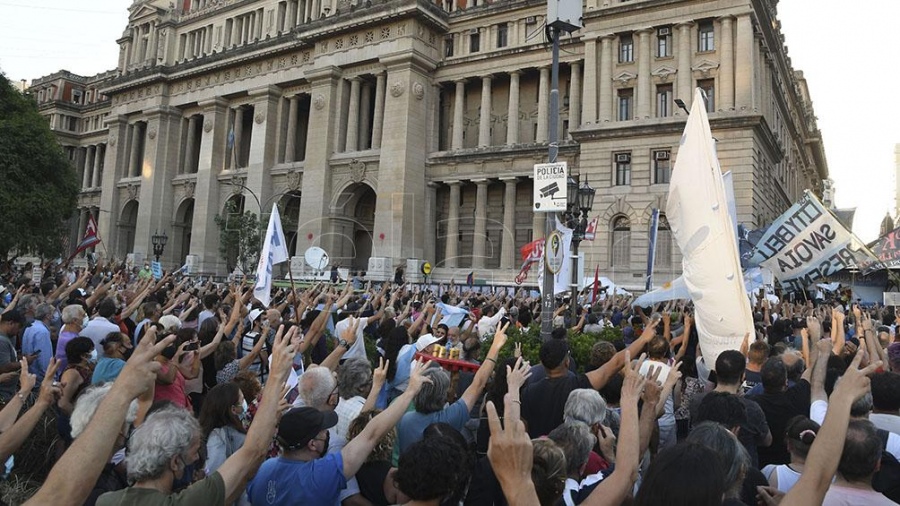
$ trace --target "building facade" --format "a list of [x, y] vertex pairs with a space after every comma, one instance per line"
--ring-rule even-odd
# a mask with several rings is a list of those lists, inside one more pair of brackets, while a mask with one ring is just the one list
[[[346, 268], [366, 270], [370, 277], [386, 276], [404, 264], [413, 279], [421, 260], [434, 264], [433, 279], [460, 279], [471, 271], [476, 279], [510, 283], [520, 267], [519, 247], [543, 235], [543, 215], [532, 213], [533, 165], [547, 160], [549, 121], [559, 121], [559, 159], [598, 190], [592, 214], [600, 217], [596, 239], [581, 245], [588, 271], [595, 266], [620, 285], [643, 286], [650, 211], [665, 208], [669, 178], [686, 118], [674, 99], [690, 104], [694, 87], [703, 88], [723, 170], [732, 171], [739, 221], [753, 228], [774, 219], [809, 187], [820, 193], [828, 168], [805, 79], [791, 67], [772, 0], [679, 0], [585, 1], [584, 28], [561, 39], [560, 118], [549, 118], [550, 54], [545, 32], [546, 2], [462, 0], [186, 0], [173, 7], [168, 0], [138, 0], [132, 4], [116, 70], [86, 79], [63, 72], [34, 81], [31, 88], [82, 176], [80, 234], [89, 211], [96, 215], [108, 255], [138, 259], [151, 254], [151, 234], [165, 230], [170, 238], [163, 261], [174, 267], [189, 257], [195, 272], [224, 274], [228, 266], [219, 253], [216, 219], [229, 201], [266, 219], [273, 203], [279, 204], [292, 256], [318, 245]], [[662, 216], [655, 279], [664, 281], [680, 274], [680, 258]]]

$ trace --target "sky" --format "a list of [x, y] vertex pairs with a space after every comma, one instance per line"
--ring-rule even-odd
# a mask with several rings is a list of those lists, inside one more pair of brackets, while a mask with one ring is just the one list
[[[894, 209], [895, 170], [894, 147], [900, 140], [900, 101], [895, 90], [900, 80], [900, 65], [895, 64], [896, 23], [900, 16], [900, 1], [870, 1], [852, 5], [842, 0], [779, 0], [778, 14], [793, 67], [805, 73], [823, 138], [831, 177], [835, 182], [837, 207], [857, 207], [854, 230], [862, 240], [874, 240], [885, 213]], [[118, 49], [116, 42], [127, 24], [127, 9], [132, 0], [0, 0], [0, 69], [13, 81], [36, 79], [62, 69], [85, 76], [112, 69], [117, 63]]]

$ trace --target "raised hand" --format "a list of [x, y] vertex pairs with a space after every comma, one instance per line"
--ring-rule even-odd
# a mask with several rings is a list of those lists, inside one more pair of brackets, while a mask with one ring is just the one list
[[343, 339], [349, 344], [353, 344], [357, 339], [358, 334], [357, 331], [360, 323], [360, 319], [352, 316], [350, 316], [350, 325], [342, 332], [341, 337]]
[[810, 339], [815, 342], [821, 339], [822, 335], [822, 330], [821, 323], [818, 318], [811, 316], [807, 318], [807, 328], [809, 335]]
[[386, 376], [389, 365], [390, 360], [384, 360], [384, 357], [379, 357], [379, 366], [373, 370], [373, 384], [372, 388], [379, 390], [386, 380]]
[[499, 351], [506, 343], [508, 338], [506, 332], [507, 328], [509, 327], [510, 323], [508, 320], [503, 326], [498, 328], [494, 335], [493, 343], [492, 344], [492, 348]]
[[432, 362], [424, 362], [420, 359], [414, 362], [411, 367], [410, 376], [407, 391], [417, 393], [425, 383], [432, 383], [431, 379], [423, 375], [423, 372], [430, 366]]
[[55, 374], [58, 368], [59, 364], [55, 358], [51, 358], [46, 374], [41, 384], [37, 402], [43, 403], [47, 406], [55, 405], [62, 394], [62, 385], [54, 380]]
[[870, 391], [870, 380], [867, 376], [876, 371], [882, 364], [881, 360], [876, 360], [870, 363], [864, 368], [859, 367], [865, 353], [865, 346], [860, 346], [852, 362], [840, 380], [836, 383], [832, 396], [836, 400], [843, 400], [849, 403], [864, 395]]
[[162, 365], [153, 359], [176, 340], [175, 335], [169, 335], [157, 343], [157, 329], [151, 326], [144, 335], [114, 383], [114, 389], [119, 388], [132, 399], [137, 397], [154, 386], [157, 373]]
[[19, 393], [22, 393], [25, 397], [29, 396], [36, 383], [36, 375], [29, 373], [28, 366], [29, 362], [24, 358], [20, 359], [19, 383], [20, 386]]
[[530, 365], [527, 361], [523, 361], [522, 357], [519, 357], [513, 367], [507, 366], [507, 375], [508, 391], [518, 391], [531, 375], [531, 370]]
[[283, 383], [291, 369], [296, 351], [292, 341], [299, 328], [294, 325], [286, 334], [284, 331], [284, 325], [280, 325], [275, 335], [272, 346], [270, 373], [269, 381], [275, 381]]
[[[533, 448], [531, 440], [521, 420], [510, 416], [510, 406], [506, 406], [505, 412], [506, 416], [505, 424], [501, 421], [493, 401], [487, 403], [488, 421], [491, 435], [487, 454], [493, 471], [501, 485], [507, 498], [511, 499], [517, 495], [512, 490], [526, 483], [531, 484], [531, 471], [533, 463]], [[516, 503], [510, 499], [510, 504]]]

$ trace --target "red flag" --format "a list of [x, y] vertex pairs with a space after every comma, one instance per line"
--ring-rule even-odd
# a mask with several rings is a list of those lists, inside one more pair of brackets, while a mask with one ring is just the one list
[[596, 303], [599, 287], [599, 263], [595, 269], [595, 274], [593, 286], [592, 290], [592, 294], [591, 303], [592, 305]]
[[93, 215], [89, 215], [87, 225], [82, 239], [76, 248], [76, 250], [73, 254], [72, 257], [85, 250], [100, 243], [100, 240], [97, 234], [97, 225]]
[[590, 221], [587, 226], [585, 230], [584, 236], [584, 240], [594, 240], [596, 235], [596, 231], [599, 219], [599, 215]]
[[540, 259], [543, 254], [543, 248], [544, 242], [541, 238], [526, 244], [520, 250], [520, 251], [523, 262], [528, 263], [540, 261]]

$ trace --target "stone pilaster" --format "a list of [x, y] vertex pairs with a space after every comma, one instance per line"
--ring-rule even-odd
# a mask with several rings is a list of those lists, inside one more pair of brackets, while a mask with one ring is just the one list
[[201, 274], [225, 274], [225, 263], [220, 260], [218, 251], [219, 239], [219, 229], [215, 222], [215, 215], [222, 213], [219, 195], [219, 183], [216, 176], [226, 165], [225, 154], [229, 129], [228, 119], [228, 104], [225, 99], [216, 98], [199, 104], [203, 109], [204, 123], [202, 129], [198, 163], [194, 194], [194, 209], [191, 233], [190, 255], [197, 255], [198, 263], [194, 270]]
[[584, 68], [583, 101], [581, 117], [581, 124], [589, 124], [597, 122], [597, 111], [598, 77], [598, 67], [597, 40], [595, 35], [589, 34], [584, 36], [585, 59]]
[[720, 53], [720, 58], [719, 79], [717, 93], [719, 97], [718, 109], [725, 111], [729, 111], [734, 109], [735, 92], [734, 65], [734, 41], [733, 18], [730, 16], [725, 16], [720, 19], [720, 44], [718, 49]]
[[743, 14], [737, 17], [736, 44], [735, 57], [736, 55], [734, 84], [735, 92], [735, 104], [736, 108], [743, 111], [750, 110], [756, 110], [758, 106], [754, 90], [757, 70], [754, 47], [756, 43], [750, 14]]
[[458, 181], [448, 181], [450, 192], [448, 210], [447, 231], [444, 266], [450, 268], [456, 268], [458, 265], [459, 229], [459, 208], [461, 183]]
[[356, 76], [350, 79], [350, 89], [348, 117], [348, 123], [346, 137], [346, 151], [353, 152], [359, 150], [359, 134], [360, 78]]
[[540, 68], [540, 72], [538, 96], [538, 110], [537, 121], [536, 142], [548, 142], [548, 126], [550, 83], [550, 68], [545, 66]]
[[485, 257], [485, 250], [487, 242], [486, 223], [487, 225], [487, 193], [489, 181], [485, 179], [473, 180], [476, 185], [476, 199], [474, 229], [473, 240], [473, 253], [472, 264], [473, 268], [484, 268], [486, 260]]
[[[677, 88], [675, 91], [675, 97], [683, 100], [687, 108], [690, 109], [693, 95], [692, 59], [692, 47], [691, 32], [692, 22], [687, 22], [676, 25], [678, 36], [677, 65]], [[676, 108], [674, 112], [678, 115], [684, 114], [680, 109]]]
[[574, 130], [580, 127], [581, 123], [581, 66], [580, 62], [573, 62], [570, 67], [570, 84], [569, 99], [569, 129]]
[[650, 70], [651, 59], [650, 40], [651, 29], [647, 28], [635, 32], [639, 35], [638, 48], [637, 108], [636, 118], [641, 119], [646, 119], [651, 117], [653, 98]]
[[464, 130], [465, 82], [464, 80], [459, 80], [455, 82], [454, 110], [452, 131], [452, 141], [451, 150], [458, 150], [463, 148]]
[[515, 222], [517, 178], [501, 178], [505, 185], [503, 207], [503, 230], [501, 238], [501, 246], [500, 269], [511, 269], [515, 267], [516, 245], [515, 240]]
[[520, 93], [520, 79], [521, 71], [515, 70], [510, 73], [510, 86], [507, 117], [507, 135], [506, 144], [511, 145], [519, 143], [519, 115]]
[[609, 122], [613, 120], [613, 100], [612, 77], [612, 44], [614, 39], [614, 35], [606, 35], [601, 38], [601, 51], [599, 79], [598, 85], [599, 89], [599, 122]]
[[479, 147], [486, 147], [491, 145], [491, 133], [490, 129], [491, 121], [491, 82], [492, 78], [489, 74], [488, 76], [482, 76], [481, 104], [479, 128]]

